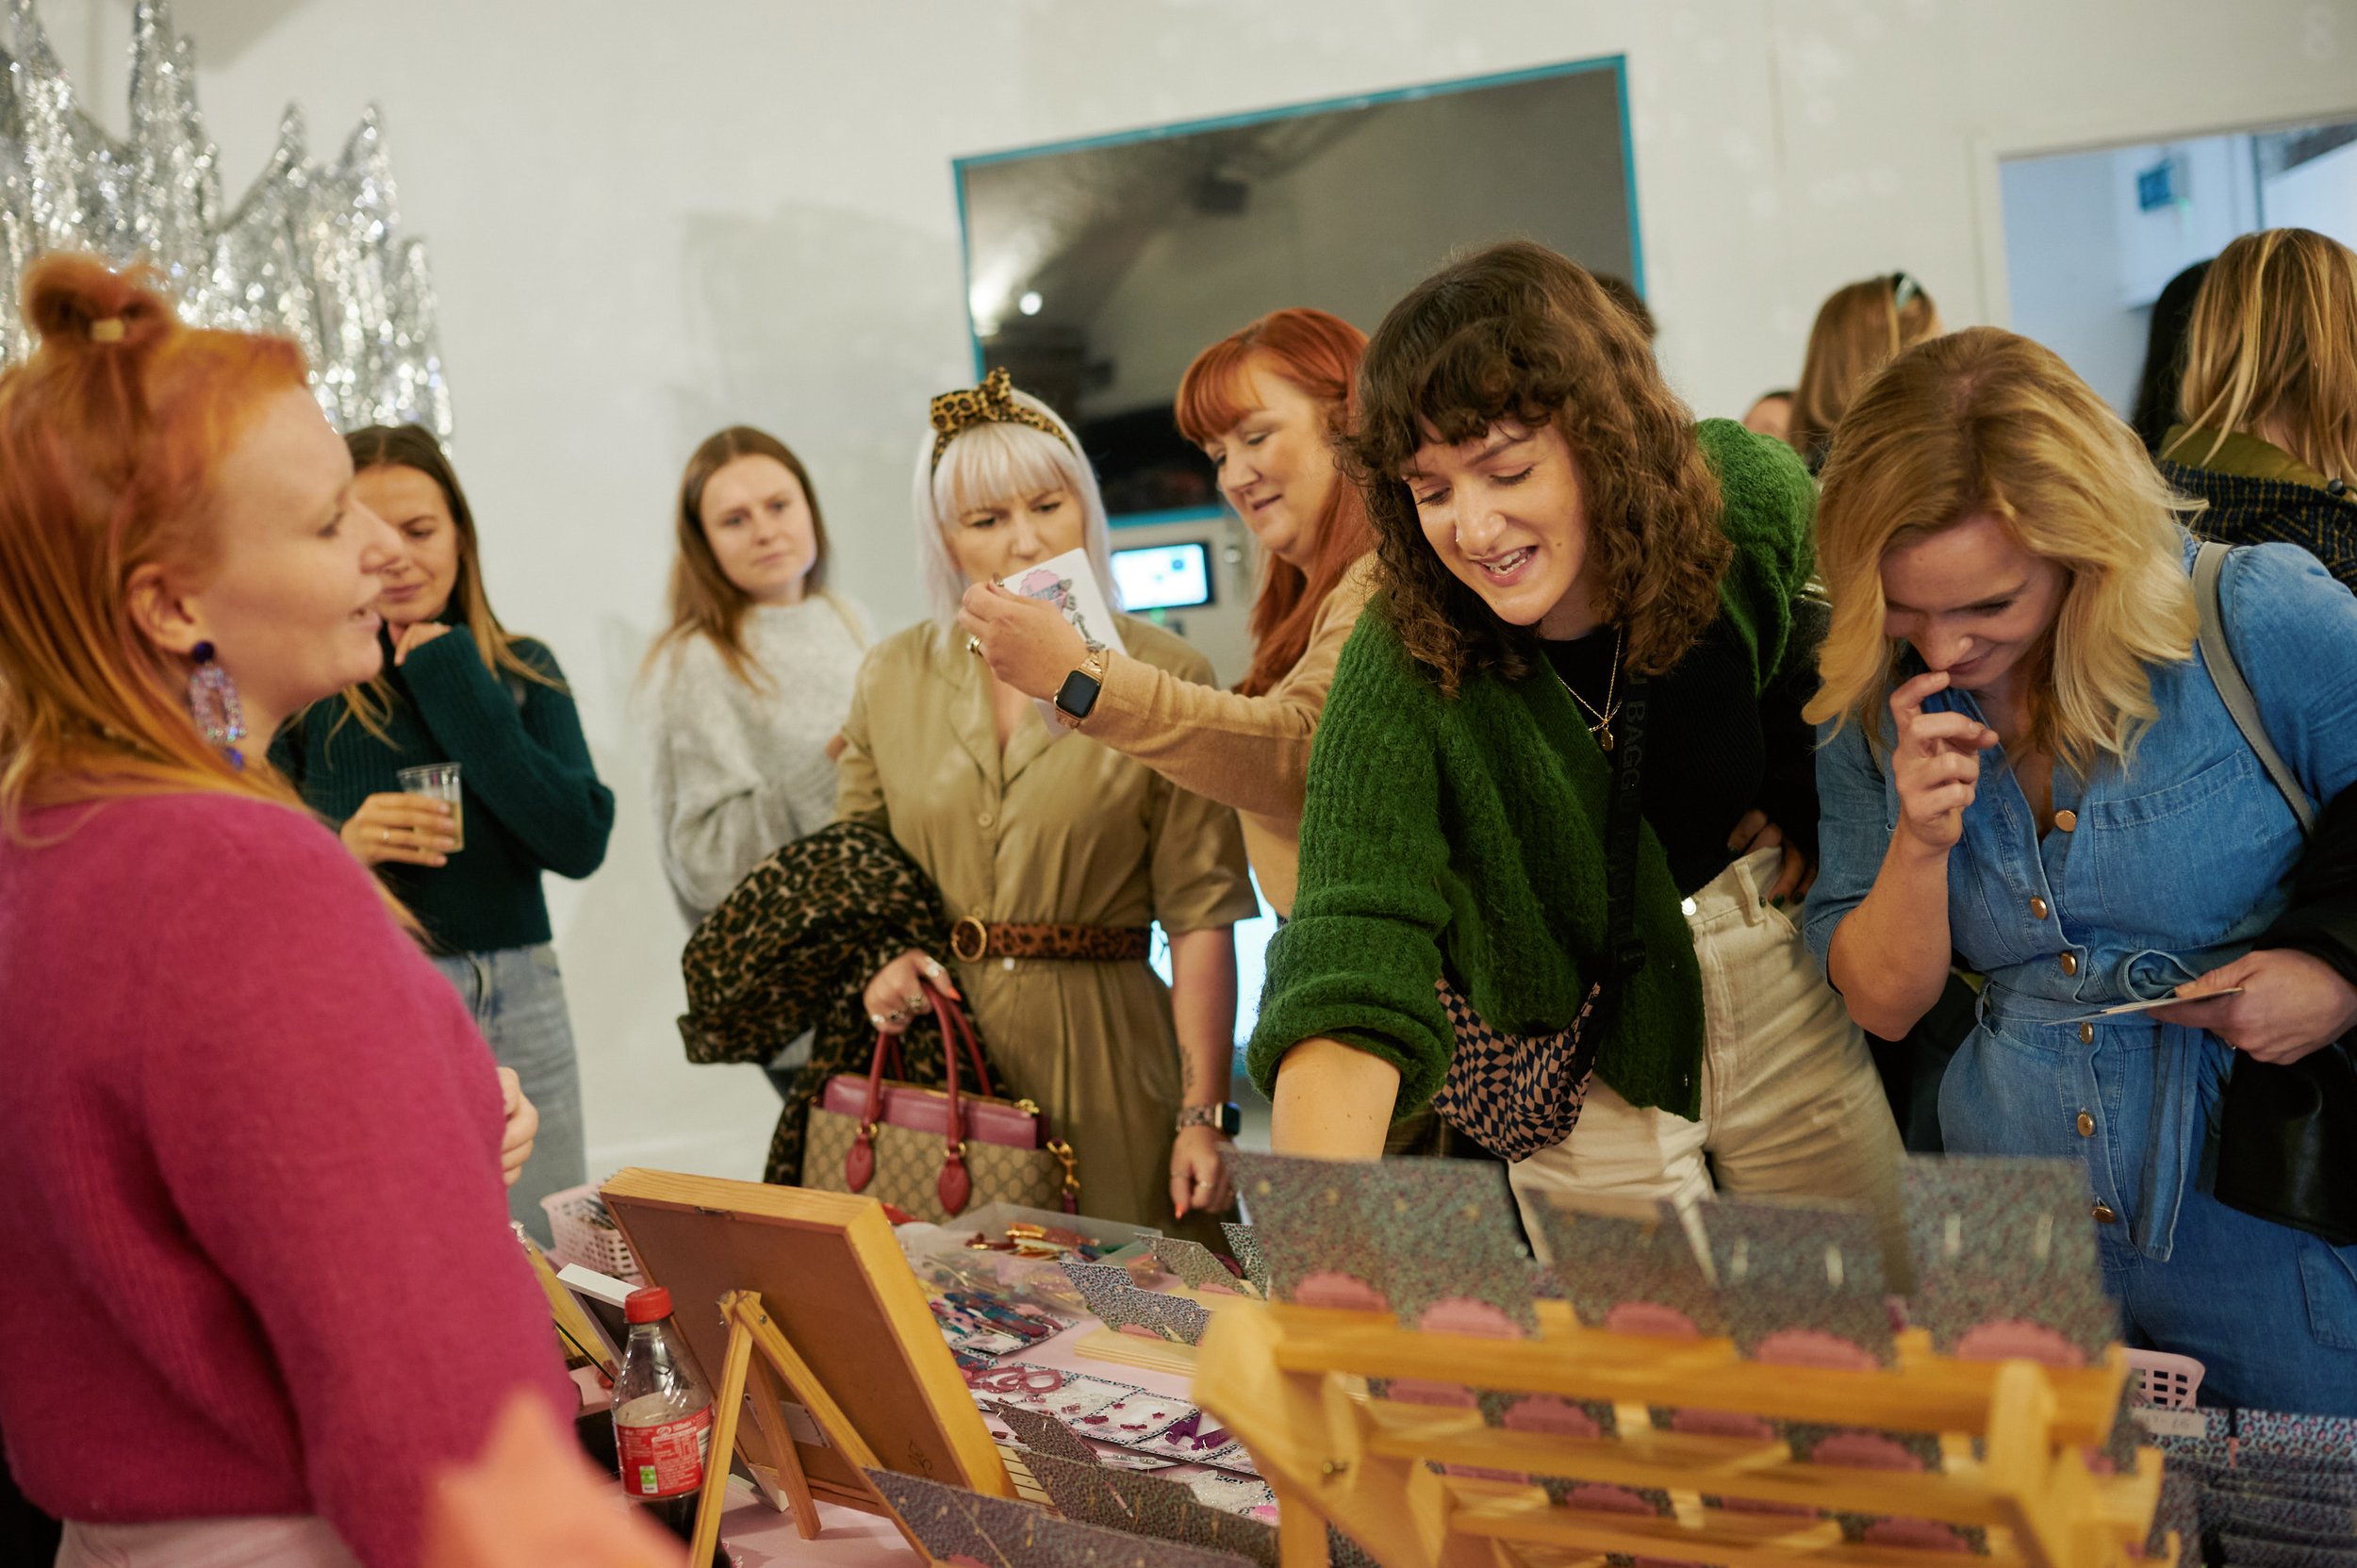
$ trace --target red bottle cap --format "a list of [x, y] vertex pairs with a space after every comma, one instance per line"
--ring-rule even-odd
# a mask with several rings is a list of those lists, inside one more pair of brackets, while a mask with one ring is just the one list
[[651, 1286], [635, 1290], [626, 1297], [625, 1310], [626, 1323], [635, 1324], [657, 1321], [671, 1314], [673, 1308], [668, 1290], [660, 1286]]

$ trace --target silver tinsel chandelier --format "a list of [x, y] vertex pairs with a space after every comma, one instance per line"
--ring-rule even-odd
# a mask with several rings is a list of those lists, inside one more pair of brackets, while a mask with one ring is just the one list
[[196, 104], [191, 43], [173, 32], [166, 0], [140, 0], [134, 12], [127, 141], [115, 141], [82, 111], [29, 0], [8, 0], [13, 46], [0, 55], [0, 367], [19, 361], [31, 348], [21, 312], [20, 283], [25, 264], [49, 250], [93, 251], [118, 263], [144, 258], [165, 272], [186, 320], [201, 325], [288, 336], [304, 348], [320, 404], [339, 431], [378, 423], [419, 422], [447, 439], [453, 424], [438, 353], [432, 283], [422, 241], [396, 237], [399, 222], [394, 186], [372, 105], [332, 166], [308, 161], [301, 114], [289, 106], [268, 166], [234, 208], [223, 205], [216, 148], [206, 140]]

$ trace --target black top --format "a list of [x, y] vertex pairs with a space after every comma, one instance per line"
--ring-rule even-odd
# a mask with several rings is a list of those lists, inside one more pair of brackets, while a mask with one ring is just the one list
[[[1795, 603], [1789, 674], [1755, 697], [1750, 661], [1730, 622], [1722, 615], [1671, 671], [1649, 682], [1644, 768], [1639, 786], [1643, 818], [1658, 837], [1680, 892], [1690, 896], [1738, 858], [1727, 842], [1741, 816], [1756, 806], [1813, 858], [1818, 841], [1813, 729], [1800, 714], [1817, 685], [1814, 652], [1825, 634], [1827, 607], [1805, 600]], [[1616, 634], [1608, 628], [1576, 640], [1541, 643], [1551, 665], [1580, 700], [1603, 713], [1612, 675]]]
[[516, 654], [556, 685], [493, 673], [463, 627], [417, 647], [397, 668], [387, 637], [383, 675], [394, 700], [380, 736], [348, 717], [341, 695], [312, 705], [280, 730], [270, 761], [299, 788], [306, 804], [340, 828], [371, 794], [400, 791], [399, 768], [453, 761], [461, 765], [463, 848], [438, 868], [386, 864], [378, 873], [432, 936], [437, 952], [478, 952], [536, 946], [552, 940], [541, 883], [544, 868], [575, 879], [587, 877], [602, 862], [613, 821], [614, 795], [597, 777], [571, 697], [554, 657], [537, 641], [517, 639]]

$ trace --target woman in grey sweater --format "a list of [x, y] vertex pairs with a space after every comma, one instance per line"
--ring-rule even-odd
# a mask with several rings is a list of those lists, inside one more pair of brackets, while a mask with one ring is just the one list
[[828, 546], [816, 498], [803, 465], [783, 443], [758, 430], [736, 425], [705, 439], [686, 464], [675, 519], [678, 549], [670, 586], [671, 624], [650, 653], [651, 717], [655, 732], [653, 784], [665, 871], [684, 916], [698, 922], [768, 854], [832, 821], [837, 783], [832, 745], [849, 710], [856, 675], [869, 639], [864, 619], [851, 604], [824, 588]]

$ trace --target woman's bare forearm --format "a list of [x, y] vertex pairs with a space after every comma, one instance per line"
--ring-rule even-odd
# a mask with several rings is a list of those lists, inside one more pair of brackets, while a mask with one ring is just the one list
[[1904, 1036], [1936, 1002], [1946, 985], [1953, 953], [1948, 916], [1947, 851], [1928, 850], [1904, 832], [1894, 834], [1871, 891], [1838, 926], [1828, 951], [1828, 975], [1854, 1021], [1869, 1032], [1890, 1040]]

